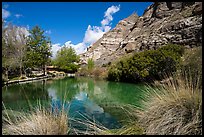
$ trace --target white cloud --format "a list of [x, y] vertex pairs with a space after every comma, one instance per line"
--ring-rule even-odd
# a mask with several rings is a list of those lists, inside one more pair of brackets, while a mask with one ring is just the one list
[[50, 34], [52, 33], [51, 30], [46, 30], [45, 33]]
[[24, 15], [19, 14], [15, 14], [15, 17], [18, 18], [22, 17]]
[[61, 49], [61, 48], [65, 46], [68, 47], [72, 47], [76, 52], [76, 54], [80, 54], [84, 52], [84, 50], [85, 52], [87, 47], [84, 43], [80, 43], [76, 44], [76, 45], [71, 43], [71, 41], [69, 41], [65, 42], [65, 43], [62, 47], [60, 43], [54, 44], [52, 46], [52, 50], [51, 48], [52, 54], [52, 58], [54, 59], [56, 57], [57, 51]]
[[3, 19], [7, 18], [12, 14], [10, 12], [4, 9], [2, 9], [2, 17]]
[[112, 28], [109, 26], [104, 26], [104, 31], [107, 32]]
[[85, 51], [87, 47], [83, 42], [81, 43], [76, 44], [76, 45], [71, 43], [71, 41], [67, 41], [65, 44], [65, 46], [70, 47], [72, 47], [76, 52], [76, 54], [80, 54], [84, 52]]
[[[120, 5], [118, 6], [112, 6], [107, 9], [105, 13], [104, 18], [101, 22], [101, 26], [94, 26], [88, 25], [87, 29], [84, 36], [83, 41], [77, 44], [72, 44], [71, 41], [68, 41], [63, 45], [74, 48], [77, 54], [80, 54], [85, 52], [86, 50], [87, 52], [87, 47], [91, 46], [94, 43], [103, 36], [104, 33], [108, 32], [111, 28], [110, 24], [113, 19], [112, 15], [120, 10]], [[54, 44], [52, 47], [53, 54], [53, 58], [55, 58], [57, 51], [58, 50], [64, 46], [60, 46], [60, 44]]]
[[118, 6], [113, 6], [109, 7], [105, 13], [104, 17], [105, 17], [101, 22], [102, 26], [109, 25], [110, 21], [114, 20], [113, 19], [112, 15], [120, 10], [120, 5]]
[[90, 45], [92, 45], [94, 43], [103, 36], [104, 33], [108, 32], [111, 28], [110, 23], [113, 19], [112, 15], [120, 10], [120, 5], [118, 6], [112, 6], [107, 9], [104, 16], [105, 18], [101, 21], [101, 25], [103, 26], [98, 27], [100, 26], [94, 26], [92, 27], [89, 25], [86, 31], [83, 41], [83, 43]]
[[95, 42], [100, 38], [102, 37], [105, 32], [102, 27], [94, 26], [92, 27], [89, 25], [86, 31], [85, 36], [83, 40], [84, 43], [89, 44], [89, 45], [94, 43]]
[[56, 56], [58, 50], [61, 49], [60, 43], [56, 43], [58, 44], [53, 44], [51, 49], [52, 55], [53, 60]]

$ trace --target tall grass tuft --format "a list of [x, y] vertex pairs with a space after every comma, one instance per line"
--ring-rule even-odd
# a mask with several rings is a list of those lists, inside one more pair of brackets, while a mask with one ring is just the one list
[[31, 114], [22, 113], [19, 115], [18, 113], [18, 118], [16, 118], [12, 120], [10, 116], [7, 114], [3, 117], [4, 121], [6, 121], [7, 125], [6, 123], [2, 128], [3, 128], [3, 134], [12, 135], [63, 135], [67, 134], [69, 129], [68, 126], [68, 119], [67, 115], [63, 109], [57, 114], [52, 113], [52, 111], [50, 110], [46, 110], [46, 109], [39, 106], [36, 110], [31, 112]]
[[199, 88], [199, 76], [197, 80], [198, 83], [192, 83], [192, 77], [182, 77], [183, 75], [176, 74], [172, 78], [167, 80], [165, 83], [156, 88], [148, 88], [145, 97], [143, 101], [143, 109], [139, 111], [138, 115], [139, 117], [139, 123], [141, 123], [145, 129], [145, 134], [150, 135], [201, 135], [202, 133], [202, 89]]

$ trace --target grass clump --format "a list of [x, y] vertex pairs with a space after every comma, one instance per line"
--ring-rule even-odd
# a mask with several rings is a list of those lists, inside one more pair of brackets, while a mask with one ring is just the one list
[[52, 113], [51, 111], [47, 110], [44, 108], [39, 108], [29, 114], [21, 113], [22, 114], [18, 115], [18, 118], [14, 115], [12, 115], [16, 117], [11, 118], [10, 116], [5, 114], [3, 117], [3, 120], [8, 124], [4, 124], [2, 128], [3, 130], [2, 134], [3, 133], [5, 135], [63, 135], [67, 134], [69, 129], [68, 126], [68, 118], [66, 113], [62, 110], [60, 113], [56, 114]]
[[149, 89], [143, 102], [143, 110], [138, 111], [139, 117], [139, 123], [141, 123], [145, 129], [145, 134], [150, 135], [202, 135], [202, 89], [198, 88], [197, 83], [192, 83], [192, 79], [185, 77], [184, 79], [181, 75], [177, 75], [168, 80], [166, 83], [155, 89], [151, 88]]
[[135, 123], [131, 123], [131, 124], [123, 126], [122, 128], [118, 129], [106, 130], [104, 130], [98, 134], [102, 135], [142, 135], [144, 131], [143, 131], [144, 129], [139, 125]]
[[[194, 76], [190, 78], [192, 78], [192, 83], [197, 83], [199, 86], [199, 88], [202, 88], [202, 46], [198, 46], [200, 47], [190, 48], [192, 49], [186, 49], [183, 56], [182, 57], [181, 65], [182, 71], [188, 71], [187, 76], [187, 77]], [[195, 76], [198, 76], [200, 81], [198, 83], [197, 80], [198, 78]]]

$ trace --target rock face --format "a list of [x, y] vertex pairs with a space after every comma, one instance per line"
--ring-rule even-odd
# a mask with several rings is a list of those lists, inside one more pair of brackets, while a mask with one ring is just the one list
[[117, 24], [115, 28], [108, 32], [104, 34], [102, 38], [101, 38], [90, 47], [85, 53], [80, 55], [81, 59], [81, 63], [87, 63], [88, 58], [93, 58], [96, 66], [100, 66], [104, 65], [109, 64], [113, 61], [124, 55], [151, 49], [156, 49], [168, 43], [179, 44], [190, 48], [193, 47], [202, 45], [202, 2], [156, 2], [149, 6], [144, 12], [143, 16], [140, 17], [134, 13], [130, 16], [122, 20]]

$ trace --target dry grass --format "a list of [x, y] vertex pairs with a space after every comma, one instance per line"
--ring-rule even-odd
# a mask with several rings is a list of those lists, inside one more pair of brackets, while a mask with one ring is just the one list
[[22, 114], [17, 116], [19, 117], [14, 120], [11, 119], [8, 114], [4, 117], [3, 118], [7, 123], [7, 124], [3, 126], [3, 134], [12, 135], [64, 135], [68, 133], [68, 120], [67, 115], [63, 110], [59, 113], [58, 114], [54, 114], [50, 111], [48, 111], [45, 109], [40, 107], [30, 114], [20, 113]]
[[137, 122], [133, 121], [130, 123], [125, 125], [121, 128], [113, 129], [109, 129], [102, 125], [102, 124], [95, 121], [91, 121], [87, 119], [88, 120], [79, 120], [75, 119], [77, 120], [72, 120], [75, 121], [79, 124], [84, 125], [84, 127], [86, 127], [84, 131], [84, 129], [82, 130], [74, 128], [70, 129], [72, 130], [71, 136], [72, 134], [75, 135], [139, 135], [143, 134], [143, 129]]
[[76, 119], [72, 119], [72, 122], [76, 121], [75, 122], [79, 125], [80, 125], [84, 127], [83, 129], [79, 129], [72, 127], [69, 134], [72, 135], [99, 135], [104, 134], [102, 133], [108, 130], [105, 126], [104, 126], [99, 123], [94, 122], [96, 121], [91, 121], [87, 119], [85, 120]]
[[103, 130], [97, 135], [142, 135], [143, 133], [143, 128], [139, 125], [135, 123], [131, 123], [131, 124], [123, 126], [122, 128], [118, 129], [107, 130]]
[[[139, 122], [145, 127], [145, 134], [150, 135], [202, 135], [202, 89], [199, 89], [197, 83], [192, 83], [192, 77], [184, 78], [180, 75], [176, 75], [166, 83], [155, 89], [151, 88], [148, 89], [145, 99], [143, 102], [143, 110], [140, 110], [138, 114], [139, 118]], [[197, 81], [199, 84], [199, 76]]]

